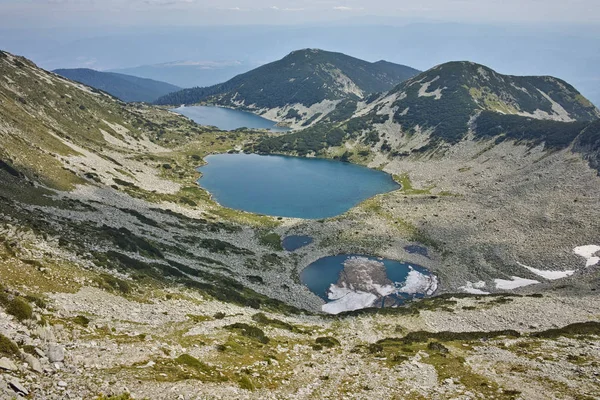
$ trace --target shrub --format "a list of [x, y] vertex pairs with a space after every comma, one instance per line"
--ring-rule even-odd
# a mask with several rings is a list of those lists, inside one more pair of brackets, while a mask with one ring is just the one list
[[90, 319], [82, 315], [79, 315], [74, 318], [73, 322], [84, 327], [86, 327], [89, 325], [90, 321]]
[[6, 307], [6, 312], [14, 316], [17, 320], [22, 321], [29, 319], [31, 319], [33, 315], [33, 311], [31, 306], [25, 301], [18, 297], [16, 297], [9, 302]]
[[315, 341], [317, 345], [320, 345], [324, 347], [331, 348], [338, 346], [340, 346], [340, 343], [336, 338], [332, 337], [318, 337]]
[[225, 329], [232, 330], [236, 330], [240, 332], [242, 336], [243, 336], [259, 341], [260, 343], [267, 344], [270, 340], [264, 333], [260, 328], [256, 327], [243, 323], [236, 323], [229, 325], [225, 326]]
[[4, 335], [0, 334], [0, 355], [7, 356], [15, 356], [19, 355], [19, 350], [16, 344]]
[[250, 390], [250, 391], [255, 390], [255, 387], [253, 383], [250, 378], [246, 375], [243, 375], [240, 379], [239, 384], [241, 389]]
[[277, 233], [271, 232], [270, 233], [262, 234], [259, 238], [259, 242], [263, 245], [268, 246], [274, 249], [275, 250], [282, 251], [283, 249], [281, 242], [281, 237]]

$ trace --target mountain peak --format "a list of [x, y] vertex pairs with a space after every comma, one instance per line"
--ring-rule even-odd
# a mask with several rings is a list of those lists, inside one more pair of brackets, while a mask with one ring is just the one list
[[[311, 48], [295, 50], [282, 59], [262, 66], [244, 74], [239, 75], [222, 84], [206, 88], [189, 89], [163, 97], [156, 102], [160, 104], [190, 104], [207, 101], [226, 106], [244, 107], [252, 111], [289, 108], [286, 111], [308, 108], [325, 101], [334, 102], [349, 98], [360, 99], [371, 93], [390, 90], [395, 85], [413, 76], [419, 72], [413, 68], [393, 63], [380, 64], [367, 62], [344, 54]], [[296, 111], [289, 115], [299, 116]], [[307, 111], [305, 118], [309, 118]]]
[[484, 110], [507, 115], [515, 115], [541, 120], [549, 120], [566, 122], [581, 121], [590, 121], [600, 117], [600, 111], [579, 93], [573, 86], [558, 78], [547, 76], [521, 76], [503, 75], [486, 66], [468, 61], [452, 61], [434, 67], [398, 85], [384, 101], [392, 104], [397, 110], [394, 115], [394, 120], [401, 125], [404, 130], [429, 129], [453, 142], [461, 139], [467, 131], [468, 122]]

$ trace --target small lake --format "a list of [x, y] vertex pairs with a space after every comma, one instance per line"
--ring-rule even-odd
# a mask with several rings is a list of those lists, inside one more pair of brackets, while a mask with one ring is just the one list
[[[437, 278], [426, 268], [413, 264], [409, 264], [393, 260], [355, 254], [345, 254], [321, 258], [307, 266], [300, 274], [300, 280], [305, 285], [315, 294], [327, 302], [323, 307], [324, 312], [335, 313], [369, 307], [397, 306], [412, 298], [420, 298], [434, 293], [437, 288]], [[363, 285], [362, 292], [347, 290], [343, 297], [332, 299], [331, 292], [332, 285], [339, 284], [341, 273], [346, 269], [347, 262], [352, 259], [360, 259], [382, 264], [389, 286], [387, 290], [381, 291], [381, 276], [372, 275], [372, 285]]]
[[287, 251], [293, 252], [294, 251], [310, 244], [314, 241], [310, 236], [298, 235], [292, 235], [285, 237], [282, 241], [282, 247]]
[[333, 160], [270, 155], [266, 156], [251, 154], [219, 154], [205, 157], [206, 164], [198, 169], [202, 174], [198, 184], [212, 194], [213, 198], [223, 206], [265, 215], [311, 219], [327, 218], [339, 215], [363, 201], [377, 194], [395, 190], [400, 187], [388, 173], [356, 165]]
[[262, 117], [249, 112], [221, 107], [211, 106], [182, 106], [171, 110], [187, 117], [200, 125], [215, 126], [219, 129], [229, 131], [244, 127], [256, 129], [269, 129], [275, 132], [280, 132], [289, 131], [288, 128], [276, 126], [276, 122]]

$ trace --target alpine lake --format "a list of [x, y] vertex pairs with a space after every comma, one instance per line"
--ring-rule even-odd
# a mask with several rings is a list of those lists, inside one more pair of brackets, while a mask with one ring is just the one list
[[[198, 182], [221, 206], [263, 215], [307, 219], [323, 219], [337, 216], [344, 213], [361, 202], [378, 194], [390, 192], [401, 188], [388, 173], [357, 165], [334, 160], [274, 155], [240, 154], [212, 154], [204, 158], [207, 163], [197, 169], [202, 175]], [[437, 277], [421, 266], [360, 254], [337, 254], [318, 259], [306, 267], [300, 274], [300, 280], [315, 294], [324, 300], [323, 311], [334, 314], [369, 307], [397, 306], [408, 300], [433, 294], [437, 287]], [[179, 107], [173, 110], [186, 116], [200, 124], [214, 126], [224, 130], [234, 130], [242, 127], [280, 131], [288, 130], [276, 126], [275, 122], [244, 111], [208, 106]], [[282, 246], [286, 251], [293, 252], [309, 248], [314, 239], [309, 236], [289, 236], [282, 239]], [[370, 278], [367, 282], [356, 280], [366, 273]]]

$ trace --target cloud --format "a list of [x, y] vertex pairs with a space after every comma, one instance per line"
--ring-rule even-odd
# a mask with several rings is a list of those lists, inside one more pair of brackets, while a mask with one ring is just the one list
[[276, 11], [292, 12], [303, 11], [306, 9], [302, 8], [281, 8], [277, 6], [273, 6], [269, 8]]
[[355, 11], [364, 10], [364, 8], [362, 7], [356, 8], [344, 6], [335, 6], [334, 5], [333, 10], [342, 11]]
[[195, 0], [143, 0], [142, 2], [145, 4], [155, 6], [167, 6], [181, 4], [189, 4], [194, 3]]

